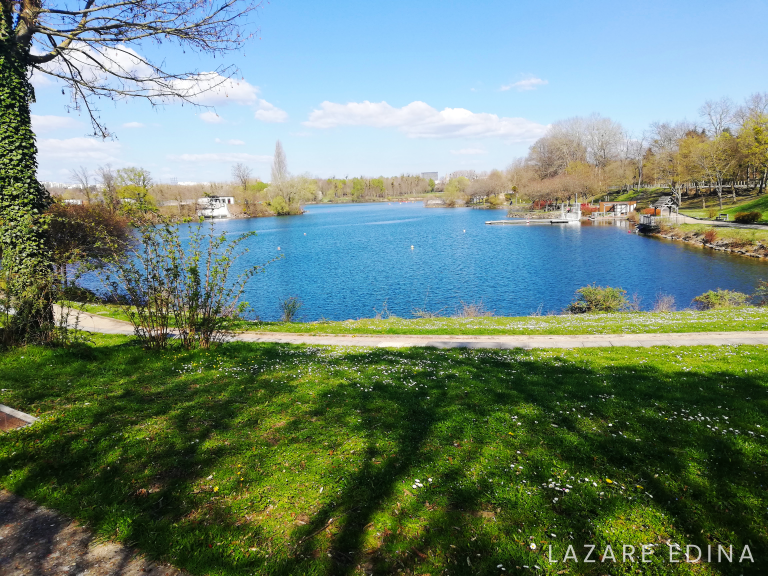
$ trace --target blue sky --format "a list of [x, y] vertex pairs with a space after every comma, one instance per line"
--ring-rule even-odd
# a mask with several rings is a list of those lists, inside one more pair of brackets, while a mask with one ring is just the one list
[[[32, 106], [40, 151], [40, 179], [67, 182], [71, 168], [111, 163], [114, 167], [143, 166], [159, 181], [228, 181], [233, 162], [243, 161], [266, 181], [276, 139], [282, 140], [291, 172], [328, 177], [393, 175], [429, 171], [505, 168], [514, 158], [525, 155], [530, 144], [555, 120], [597, 112], [622, 123], [631, 133], [641, 133], [652, 121], [698, 119], [697, 110], [705, 100], [729, 96], [738, 103], [752, 93], [768, 91], [768, 37], [757, 23], [768, 20], [768, 2], [652, 1], [641, 2], [481, 1], [476, 2], [392, 0], [386, 2], [271, 0], [252, 19], [257, 35], [226, 61], [239, 67], [241, 82], [204, 98], [212, 110], [172, 104], [155, 109], [143, 101], [100, 102], [101, 116], [118, 139], [103, 141], [89, 136], [88, 118], [65, 110], [69, 99], [56, 85], [36, 78], [37, 102]], [[171, 71], [212, 70], [221, 62], [166, 47], [162, 55]], [[149, 46], [133, 46], [138, 53], [154, 57], [159, 54]]]

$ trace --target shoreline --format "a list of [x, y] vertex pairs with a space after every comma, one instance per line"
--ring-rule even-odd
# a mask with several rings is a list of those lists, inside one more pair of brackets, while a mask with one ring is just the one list
[[758, 241], [756, 245], [752, 245], [753, 250], [747, 250], [745, 245], [732, 246], [734, 244], [741, 244], [737, 241], [735, 242], [727, 240], [716, 240], [712, 242], [707, 241], [702, 233], [692, 233], [681, 236], [674, 234], [663, 234], [659, 232], [641, 234], [645, 236], [661, 238], [666, 240], [683, 242], [690, 245], [722, 252], [763, 260], [768, 259], [768, 247]]

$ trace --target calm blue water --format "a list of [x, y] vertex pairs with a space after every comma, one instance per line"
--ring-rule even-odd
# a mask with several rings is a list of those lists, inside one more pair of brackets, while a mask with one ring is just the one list
[[370, 204], [309, 206], [305, 216], [219, 221], [215, 227], [230, 234], [256, 230], [246, 261], [263, 263], [280, 254], [285, 256], [252, 279], [244, 298], [263, 320], [278, 319], [278, 301], [295, 294], [306, 304], [301, 312], [305, 320], [371, 317], [385, 305], [390, 312], [408, 318], [414, 308], [443, 309], [443, 314], [451, 314], [461, 302], [482, 302], [497, 315], [527, 315], [541, 307], [542, 311], [561, 311], [572, 300], [575, 289], [591, 283], [621, 287], [642, 297], [642, 307], [651, 308], [658, 292], [673, 294], [680, 308], [689, 306], [694, 296], [719, 287], [751, 293], [760, 279], [768, 279], [768, 263], [627, 233], [627, 227], [612, 224], [488, 226], [484, 221], [504, 218], [505, 210], [427, 209], [420, 204]]

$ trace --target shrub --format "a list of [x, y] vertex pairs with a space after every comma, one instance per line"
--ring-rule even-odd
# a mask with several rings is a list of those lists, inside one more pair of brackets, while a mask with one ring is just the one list
[[668, 294], [658, 293], [655, 300], [654, 305], [653, 312], [672, 312], [676, 310], [676, 305], [674, 296]]
[[752, 223], [756, 222], [761, 219], [762, 213], [758, 211], [752, 211], [748, 212], [740, 212], [735, 215], [734, 221], [738, 223]]
[[68, 205], [56, 202], [47, 211], [50, 218], [48, 232], [52, 247], [53, 263], [62, 284], [65, 288], [70, 287], [68, 268], [73, 265], [77, 268], [84, 266], [91, 268], [100, 267], [107, 261], [122, 256], [132, 241], [132, 231], [129, 220], [126, 216], [112, 210], [105, 204], [77, 205]]
[[654, 208], [647, 208], [643, 210], [642, 213], [648, 215], [656, 215], [656, 209]]
[[714, 242], [718, 237], [717, 231], [711, 228], [705, 231], [703, 235], [705, 242], [710, 243]]
[[288, 204], [282, 196], [277, 196], [270, 201], [270, 206], [277, 216], [285, 215], [290, 215], [290, 208]]
[[248, 280], [264, 267], [257, 265], [247, 266], [237, 277], [232, 278], [232, 264], [248, 250], [240, 247], [240, 243], [256, 234], [247, 233], [228, 241], [226, 234], [216, 236], [212, 221], [208, 233], [204, 233], [202, 222], [192, 229], [185, 247], [182, 243], [179, 227], [162, 218], [159, 224], [146, 220], [137, 223], [137, 244], [129, 250], [128, 258], [113, 260], [108, 268], [99, 271], [99, 275], [112, 300], [119, 303], [133, 324], [135, 334], [146, 348], [166, 348], [172, 335], [186, 349], [197, 347], [208, 348], [212, 343], [222, 340], [229, 330], [234, 320], [238, 319], [247, 305], [238, 301]]
[[708, 209], [708, 217], [710, 220], [714, 220], [718, 215], [718, 210], [713, 208], [709, 208], [711, 209]]
[[701, 295], [694, 298], [693, 302], [698, 310], [722, 309], [745, 306], [749, 298], [749, 295], [735, 291], [718, 289], [714, 291], [709, 291]]
[[286, 323], [293, 322], [300, 309], [305, 305], [298, 296], [291, 296], [280, 301], [279, 305], [281, 312], [281, 320]]
[[494, 312], [485, 309], [482, 300], [478, 302], [466, 303], [462, 301], [459, 307], [453, 317], [456, 318], [464, 318], [487, 317], [493, 316]]
[[567, 310], [572, 313], [605, 312], [616, 312], [627, 308], [629, 303], [626, 297], [626, 290], [619, 288], [597, 286], [594, 284], [580, 288], [575, 292], [577, 299], [569, 305]]

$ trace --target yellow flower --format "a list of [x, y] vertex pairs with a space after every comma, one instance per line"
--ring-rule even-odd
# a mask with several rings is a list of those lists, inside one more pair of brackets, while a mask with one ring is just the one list
[[642, 486], [638, 485], [636, 486], [637, 488], [642, 490], [643, 488]]
[[214, 492], [218, 492], [219, 491], [219, 487], [217, 486], [215, 487], [214, 488]]
[[606, 482], [609, 484], [611, 484], [614, 482], [611, 480], [606, 478]]

